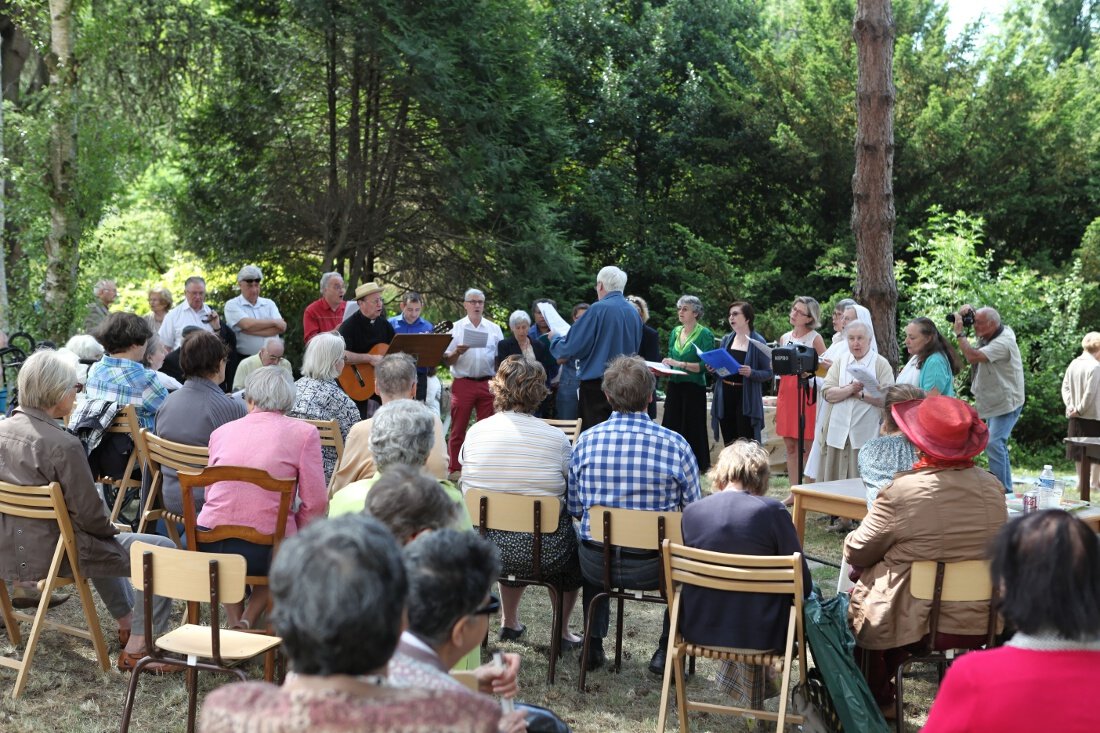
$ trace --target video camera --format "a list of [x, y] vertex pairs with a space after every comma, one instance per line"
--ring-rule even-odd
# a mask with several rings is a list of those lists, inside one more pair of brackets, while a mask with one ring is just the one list
[[818, 365], [818, 355], [813, 348], [797, 343], [791, 343], [785, 346], [775, 348], [772, 352], [772, 365], [774, 374], [779, 376], [796, 375], [816, 372]]

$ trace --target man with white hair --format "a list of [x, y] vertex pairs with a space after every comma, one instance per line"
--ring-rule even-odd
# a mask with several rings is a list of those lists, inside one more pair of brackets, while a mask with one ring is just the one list
[[87, 314], [84, 320], [83, 329], [85, 333], [90, 333], [98, 327], [109, 314], [109, 307], [115, 300], [117, 296], [117, 289], [114, 280], [103, 279], [96, 282], [93, 288], [95, 300], [87, 306]]
[[[463, 305], [468, 315], [454, 324], [452, 340], [442, 358], [453, 376], [451, 411], [452, 422], [448, 448], [450, 473], [454, 474], [462, 469], [458, 456], [464, 441], [471, 415], [476, 410], [478, 420], [485, 419], [493, 415], [493, 399], [487, 384], [495, 373], [495, 360], [498, 344], [504, 339], [500, 326], [483, 317], [486, 300], [484, 292], [472, 287], [465, 292]], [[470, 340], [482, 338], [484, 333], [484, 346], [471, 346]]]
[[263, 348], [266, 337], [277, 336], [285, 332], [287, 325], [274, 302], [269, 299], [260, 297], [262, 271], [254, 265], [246, 265], [238, 273], [238, 284], [241, 294], [227, 302], [225, 306], [226, 324], [233, 329], [236, 339], [236, 351], [245, 357], [257, 354]]
[[[962, 356], [973, 366], [971, 391], [975, 400], [975, 408], [989, 428], [989, 439], [986, 451], [990, 470], [1001, 482], [1007, 492], [1012, 492], [1012, 478], [1007, 443], [1015, 424], [1020, 417], [1025, 400], [1025, 386], [1021, 355], [1013, 329], [1001, 323], [1000, 313], [990, 307], [974, 308], [967, 303], [954, 315], [953, 328]], [[977, 347], [969, 343], [962, 317], [972, 314], [974, 332], [978, 339]]]
[[291, 363], [283, 357], [285, 350], [285, 344], [280, 336], [272, 336], [265, 339], [262, 347], [257, 354], [248, 357], [242, 360], [238, 366], [234, 378], [232, 388], [234, 392], [243, 390], [246, 379], [253, 371], [265, 366], [278, 366], [282, 368], [293, 378], [293, 372]]
[[601, 383], [606, 365], [614, 358], [623, 355], [634, 355], [638, 353], [642, 337], [642, 322], [637, 310], [623, 296], [627, 278], [626, 273], [617, 267], [607, 265], [598, 272], [595, 289], [598, 299], [565, 336], [556, 335], [551, 342], [551, 352], [556, 359], [577, 359], [580, 363], [579, 409], [582, 420], [582, 430], [586, 430], [608, 419], [613, 411], [601, 387]]
[[306, 343], [319, 333], [325, 333], [338, 329], [342, 322], [358, 310], [356, 301], [345, 301], [346, 284], [340, 272], [325, 272], [320, 278], [320, 298], [307, 306], [303, 314], [303, 336]]

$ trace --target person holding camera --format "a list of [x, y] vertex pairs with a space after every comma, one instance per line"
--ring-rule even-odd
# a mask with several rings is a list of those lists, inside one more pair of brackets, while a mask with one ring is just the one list
[[[999, 479], [1007, 492], [1012, 492], [1012, 479], [1007, 443], [1013, 428], [1020, 416], [1025, 400], [1025, 387], [1021, 356], [1014, 331], [1002, 323], [998, 312], [990, 307], [975, 309], [967, 303], [949, 317], [962, 355], [972, 366], [971, 391], [975, 400], [975, 408], [989, 428], [989, 441], [986, 450], [990, 471]], [[971, 343], [965, 330], [972, 325], [977, 339], [977, 345]]]

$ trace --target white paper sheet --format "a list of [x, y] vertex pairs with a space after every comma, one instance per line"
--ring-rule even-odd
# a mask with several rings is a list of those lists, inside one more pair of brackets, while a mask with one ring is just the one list
[[883, 397], [883, 391], [881, 390], [875, 373], [862, 366], [856, 365], [850, 365], [847, 370], [855, 380], [863, 384], [863, 390], [866, 395], [875, 398]]
[[463, 331], [462, 340], [462, 344], [472, 348], [483, 348], [487, 346], [488, 338], [488, 332], [476, 330], [467, 326]]
[[541, 312], [549, 327], [555, 336], [563, 337], [567, 335], [570, 329], [569, 325], [550, 303], [543, 302], [538, 304], [539, 311]]

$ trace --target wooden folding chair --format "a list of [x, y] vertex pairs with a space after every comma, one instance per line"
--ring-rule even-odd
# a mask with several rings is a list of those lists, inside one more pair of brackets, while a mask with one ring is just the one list
[[[662, 512], [613, 508], [602, 506], [592, 506], [589, 511], [590, 528], [594, 536], [598, 528], [602, 527], [603, 567], [603, 590], [592, 599], [588, 606], [590, 611], [600, 598], [617, 599], [615, 671], [621, 667], [624, 601], [628, 600], [642, 602], [666, 604], [664, 584], [660, 582], [656, 593], [614, 587], [612, 583], [612, 551], [614, 547], [642, 550], [659, 551], [664, 540], [682, 541], [680, 512]], [[591, 634], [591, 626], [594, 614], [590, 612], [586, 621], [578, 690], [584, 693]], [[659, 558], [653, 560], [659, 564]]]
[[[197, 553], [136, 542], [130, 548], [132, 585], [144, 591], [146, 639], [154, 639], [152, 624], [152, 599], [154, 594], [186, 601], [190, 604], [209, 603], [210, 626], [187, 623], [154, 640], [149, 646], [149, 654], [137, 662], [132, 672], [123, 711], [120, 733], [127, 733], [132, 715], [139, 675], [150, 662], [184, 667], [187, 675], [188, 705], [187, 732], [193, 733], [195, 729], [198, 671], [203, 670], [235, 675], [243, 681], [247, 679], [243, 671], [231, 665], [269, 652], [281, 643], [280, 637], [219, 629], [219, 602], [232, 603], [242, 601], [245, 592], [246, 560], [237, 554]], [[183, 656], [182, 660], [163, 656], [162, 651]]]
[[122, 473], [121, 477], [104, 476], [96, 477], [96, 481], [104, 486], [104, 497], [111, 509], [110, 521], [115, 524], [121, 517], [132, 527], [138, 523], [141, 514], [136, 514], [133, 520], [129, 520], [122, 516], [122, 511], [129, 502], [140, 497], [142, 481], [140, 474], [134, 476], [135, 470], [145, 466], [145, 449], [140, 426], [134, 406], [126, 405], [120, 407], [111, 423], [104, 432], [129, 435], [133, 442], [133, 449]]
[[[91, 641], [101, 668], [109, 670], [110, 662], [88, 580], [80, 571], [76, 541], [63, 493], [57, 481], [45, 486], [24, 487], [0, 482], [0, 515], [56, 523], [59, 533], [47, 576], [37, 583], [42, 596], [34, 616], [13, 610], [5, 584], [0, 580], [0, 609], [11, 644], [17, 645], [22, 641], [18, 621], [31, 621], [32, 625], [21, 660], [0, 656], [0, 665], [17, 670], [18, 674], [12, 693], [12, 699], [18, 699], [23, 692], [41, 633], [47, 627]], [[70, 584], [75, 585], [87, 624], [86, 630], [45, 618], [54, 589]], [[66, 563], [69, 569], [69, 577], [61, 577], [61, 571]]]
[[[803, 620], [802, 558], [800, 553], [784, 556], [735, 555], [691, 548], [665, 540], [662, 547], [662, 560], [666, 592], [671, 596], [670, 636], [658, 720], [658, 733], [665, 731], [669, 695], [674, 674], [681, 733], [688, 732], [688, 712], [692, 710], [753, 717], [776, 722], [776, 732], [780, 733], [787, 723], [802, 724], [803, 717], [788, 712], [791, 673], [796, 641], [801, 682], [805, 682], [807, 669], [806, 665]], [[769, 651], [715, 647], [693, 644], [680, 634], [679, 623], [683, 601], [682, 590], [686, 585], [734, 593], [766, 593], [792, 596], [784, 652], [780, 654]], [[765, 666], [781, 665], [781, 689], [778, 713], [772, 713], [765, 710], [691, 701], [686, 694], [683, 660], [687, 655]]]
[[208, 447], [204, 445], [194, 446], [167, 440], [156, 435], [146, 428], [140, 431], [150, 479], [147, 495], [144, 503], [138, 528], [138, 533], [145, 533], [147, 525], [161, 519], [165, 520], [167, 535], [181, 548], [182, 543], [176, 526], [184, 524], [184, 516], [167, 511], [162, 498], [164, 471], [165, 467], [174, 470], [178, 473], [195, 473], [205, 468], [209, 460]]
[[[992, 583], [988, 562], [980, 559], [950, 563], [931, 561], [919, 561], [912, 563], [909, 587], [914, 598], [932, 601], [928, 634], [921, 640], [922, 648], [900, 664], [896, 672], [896, 718], [899, 731], [904, 729], [903, 676], [905, 668], [914, 663], [937, 663], [940, 683], [947, 666], [953, 658], [953, 651], [995, 647], [998, 621], [996, 609], [996, 593]], [[979, 602], [988, 603], [987, 627], [984, 636], [975, 636], [971, 642], [961, 645], [949, 643], [939, 637], [939, 623], [943, 602]]]
[[[336, 455], [336, 462], [333, 469], [333, 476], [340, 467], [344, 450], [344, 441], [339, 427], [339, 423], [335, 420], [321, 420], [302, 418], [297, 418], [315, 426], [318, 430], [322, 448], [331, 447], [335, 449]], [[329, 486], [329, 492], [331, 497], [331, 481], [330, 477]]]
[[574, 420], [564, 420], [558, 419], [542, 418], [544, 422], [563, 431], [569, 439], [570, 444], [574, 444], [578, 435], [580, 434], [582, 420], [578, 418]]
[[453, 670], [449, 674], [454, 679], [459, 682], [468, 690], [475, 693], [479, 693], [479, 684], [475, 671]]
[[564, 626], [563, 611], [564, 588], [546, 581], [541, 575], [542, 535], [556, 532], [560, 520], [561, 500], [551, 496], [535, 496], [471, 489], [466, 492], [464, 499], [470, 515], [477, 518], [475, 525], [483, 537], [490, 530], [531, 533], [533, 537], [532, 563], [535, 573], [530, 577], [502, 576], [500, 580], [523, 585], [540, 585], [548, 590], [552, 606], [552, 621], [548, 683], [553, 684], [555, 680], [557, 659], [560, 653], [561, 635]]

